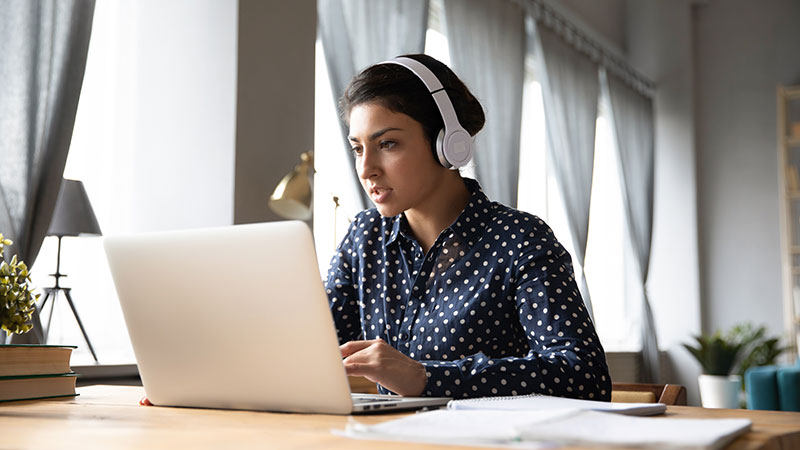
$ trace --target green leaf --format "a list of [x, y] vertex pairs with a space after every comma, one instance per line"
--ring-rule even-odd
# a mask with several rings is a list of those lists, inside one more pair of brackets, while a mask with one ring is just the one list
[[[34, 295], [32, 292], [30, 274], [26, 264], [14, 255], [9, 263], [0, 259], [0, 328], [10, 334], [27, 332], [31, 330], [33, 325], [29, 323], [35, 310], [35, 301], [39, 299], [39, 294]], [[4, 246], [11, 245], [12, 241], [6, 239], [0, 232], [0, 258], [3, 254]]]
[[694, 336], [697, 346], [683, 345], [698, 361], [701, 365], [705, 374], [714, 375], [728, 375], [734, 372], [742, 375], [747, 368], [756, 366], [774, 364], [776, 359], [786, 348], [780, 346], [778, 338], [764, 338], [767, 329], [763, 326], [756, 328], [747, 322], [735, 326], [724, 335], [718, 330], [712, 335]]

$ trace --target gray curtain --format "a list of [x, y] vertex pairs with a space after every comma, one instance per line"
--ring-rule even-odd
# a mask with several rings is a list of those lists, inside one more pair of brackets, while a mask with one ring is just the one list
[[[537, 76], [541, 83], [546, 121], [548, 152], [557, 184], [562, 194], [576, 258], [583, 269], [588, 235], [591, 191], [593, 172], [595, 133], [599, 93], [598, 66], [587, 57], [565, 42], [555, 33], [535, 23], [532, 19], [528, 19], [528, 34], [536, 56]], [[585, 274], [582, 269], [581, 294], [592, 318], [592, 305]]]
[[525, 45], [524, 14], [519, 5], [506, 0], [445, 0], [444, 5], [445, 26], [453, 69], [483, 105], [486, 115], [486, 123], [483, 131], [477, 135], [475, 143], [475, 165], [476, 175], [486, 193], [491, 199], [516, 207], [519, 171], [520, 130], [522, 110], [522, 94], [524, 78]]
[[[6, 250], [7, 257], [16, 254], [30, 266], [34, 263], [50, 222], [61, 182], [72, 133], [85, 67], [95, 2], [91, 0], [3, 0], [0, 5], [0, 232], [14, 241], [14, 246]], [[35, 336], [32, 332], [19, 337], [29, 340]]]
[[654, 171], [654, 125], [652, 100], [636, 92], [617, 77], [603, 72], [600, 77], [608, 92], [620, 158], [621, 174], [628, 228], [633, 249], [634, 261], [642, 288], [641, 292], [642, 312], [642, 343], [643, 365], [642, 375], [645, 382], [659, 382], [660, 366], [655, 325], [646, 290], [650, 258], [653, 215]]
[[[401, 54], [422, 53], [424, 49], [429, 4], [428, 0], [318, 0], [318, 29], [322, 42], [335, 102], [339, 99], [350, 79], [365, 67], [392, 58]], [[351, 171], [350, 183], [354, 183], [355, 191], [361, 193], [360, 201], [362, 209], [372, 204], [361, 188], [355, 172]], [[342, 128], [343, 148], [347, 155], [348, 159], [352, 161], [349, 143], [346, 139], [347, 130], [343, 122], [340, 122]]]

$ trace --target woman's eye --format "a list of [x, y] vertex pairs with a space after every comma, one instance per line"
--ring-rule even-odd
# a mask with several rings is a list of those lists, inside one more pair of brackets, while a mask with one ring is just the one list
[[352, 147], [351, 150], [354, 156], [360, 156], [363, 152], [363, 151], [362, 147]]
[[396, 142], [392, 141], [381, 141], [380, 143], [380, 147], [384, 149], [390, 149], [396, 145]]

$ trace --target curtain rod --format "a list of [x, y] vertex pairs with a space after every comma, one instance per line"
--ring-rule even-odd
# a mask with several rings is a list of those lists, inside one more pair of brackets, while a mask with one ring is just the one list
[[525, 10], [538, 24], [542, 25], [555, 33], [571, 46], [588, 57], [593, 61], [603, 67], [609, 72], [620, 78], [627, 84], [643, 95], [653, 98], [655, 89], [655, 84], [630, 66], [627, 62], [614, 55], [606, 49], [604, 45], [591, 38], [574, 24], [540, 0], [511, 0]]

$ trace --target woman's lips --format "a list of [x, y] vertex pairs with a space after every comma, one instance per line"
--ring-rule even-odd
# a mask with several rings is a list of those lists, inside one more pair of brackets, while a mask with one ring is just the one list
[[388, 197], [391, 193], [392, 189], [384, 187], [374, 187], [370, 189], [370, 195], [372, 199], [375, 203], [384, 203]]

